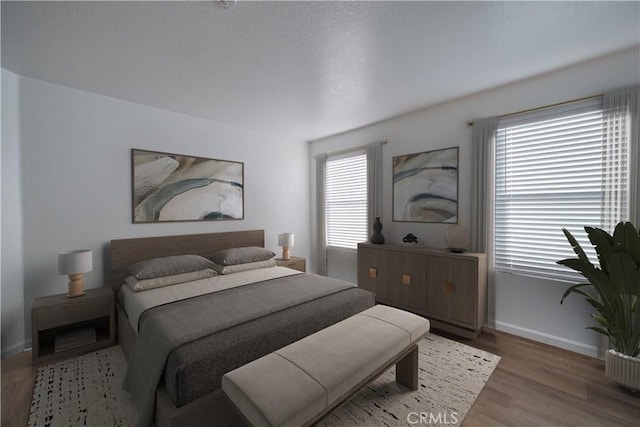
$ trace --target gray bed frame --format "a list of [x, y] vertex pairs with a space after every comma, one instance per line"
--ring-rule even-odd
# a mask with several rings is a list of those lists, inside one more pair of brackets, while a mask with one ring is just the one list
[[[238, 247], [255, 246], [264, 247], [264, 230], [244, 231], [155, 237], [111, 240], [110, 249], [110, 266], [109, 283], [116, 295], [128, 274], [126, 269], [129, 264], [155, 257], [188, 254], [198, 254], [206, 257], [220, 250]], [[162, 384], [156, 392], [156, 404], [154, 422], [156, 427], [193, 426], [240, 426], [244, 424], [225, 396], [220, 388], [192, 402], [177, 408]], [[117, 338], [128, 359], [136, 335], [121, 307], [117, 303]]]

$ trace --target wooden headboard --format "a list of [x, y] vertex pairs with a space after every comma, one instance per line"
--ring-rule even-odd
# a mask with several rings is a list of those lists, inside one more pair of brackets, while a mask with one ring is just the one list
[[151, 258], [175, 255], [195, 254], [207, 257], [220, 250], [238, 247], [255, 246], [264, 247], [264, 230], [251, 230], [245, 231], [200, 234], [167, 236], [110, 240], [110, 261], [109, 284], [117, 294], [125, 279], [128, 275], [127, 268], [130, 264]]

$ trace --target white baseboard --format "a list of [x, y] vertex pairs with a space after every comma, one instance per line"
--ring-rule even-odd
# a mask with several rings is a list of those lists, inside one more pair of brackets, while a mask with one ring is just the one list
[[7, 358], [15, 355], [25, 350], [24, 347], [24, 343], [18, 343], [6, 348], [2, 348], [1, 355], [1, 359], [3, 360]]
[[579, 342], [555, 336], [545, 333], [506, 323], [505, 322], [495, 321], [495, 329], [501, 331], [536, 341], [582, 354], [592, 357], [598, 358], [598, 348], [594, 346], [589, 345]]

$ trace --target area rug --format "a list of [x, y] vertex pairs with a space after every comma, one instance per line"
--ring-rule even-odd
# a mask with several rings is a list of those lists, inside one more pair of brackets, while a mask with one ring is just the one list
[[[464, 418], [500, 360], [497, 356], [430, 333], [419, 345], [419, 366], [420, 386], [418, 391], [413, 392], [395, 383], [395, 369], [391, 369], [366, 387], [355, 397], [346, 404], [334, 411], [319, 424], [324, 427], [343, 426], [398, 426], [417, 425], [444, 426], [459, 425]], [[126, 369], [126, 361], [119, 345], [110, 348], [39, 368], [37, 373], [28, 421], [28, 427], [115, 426], [135, 426], [135, 409], [127, 394], [120, 388]]]

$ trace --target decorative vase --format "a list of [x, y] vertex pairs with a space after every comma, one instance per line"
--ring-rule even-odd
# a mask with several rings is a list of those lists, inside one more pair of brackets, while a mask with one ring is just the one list
[[466, 227], [459, 225], [451, 225], [445, 232], [445, 242], [449, 250], [454, 253], [464, 253], [470, 242], [470, 235], [469, 231]]
[[605, 363], [605, 376], [610, 379], [618, 383], [622, 386], [636, 392], [640, 391], [640, 357], [634, 357], [623, 354], [614, 350], [608, 350], [606, 354]]
[[384, 236], [381, 234], [381, 230], [383, 227], [379, 217], [376, 217], [375, 221], [373, 224], [373, 231], [374, 231], [370, 238], [370, 242], [374, 244], [382, 244], [386, 241], [385, 240]]

